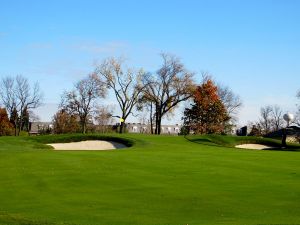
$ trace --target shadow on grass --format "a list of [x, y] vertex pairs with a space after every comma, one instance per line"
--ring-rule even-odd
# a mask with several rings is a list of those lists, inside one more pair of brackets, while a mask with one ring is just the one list
[[203, 135], [186, 135], [185, 138], [187, 140], [196, 143], [209, 146], [224, 147], [228, 147], [235, 148], [236, 145], [249, 144], [257, 144], [266, 145], [271, 147], [273, 148], [265, 149], [262, 150], [277, 151], [300, 151], [300, 146], [299, 144], [289, 143], [287, 147], [288, 148], [282, 148], [281, 145], [281, 141], [279, 140], [272, 139], [268, 138], [256, 137], [247, 137], [249, 136], [244, 137], [227, 135], [221, 135], [211, 134], [209, 135], [205, 134]]

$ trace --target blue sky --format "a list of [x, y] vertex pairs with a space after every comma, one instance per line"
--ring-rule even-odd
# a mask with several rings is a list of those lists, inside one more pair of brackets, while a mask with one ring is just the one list
[[[127, 1], [96, 1], [88, 0], [74, 1], [64, 0], [40, 1], [36, 0], [18, 1], [0, 1], [0, 77], [21, 74], [30, 79], [31, 83], [38, 80], [45, 94], [45, 105], [38, 112], [42, 120], [51, 120], [62, 92], [71, 89], [73, 84], [93, 70], [95, 63], [109, 56], [126, 56], [128, 65], [136, 67], [142, 67], [149, 71], [155, 71], [160, 65], [159, 52], [167, 52], [178, 55], [190, 71], [197, 72], [196, 78], [199, 82], [202, 70], [211, 73], [218, 82], [231, 87], [234, 92], [239, 94], [245, 104], [240, 113], [240, 124], [258, 119], [260, 107], [269, 104], [277, 104], [287, 111], [295, 111], [297, 100], [295, 96], [300, 87], [300, 1], [285, 0], [213, 1], [188, 0], [142, 1], [135, 0]], [[102, 104], [111, 104], [114, 100], [112, 96], [102, 102]], [[177, 115], [175, 121], [182, 116]]]

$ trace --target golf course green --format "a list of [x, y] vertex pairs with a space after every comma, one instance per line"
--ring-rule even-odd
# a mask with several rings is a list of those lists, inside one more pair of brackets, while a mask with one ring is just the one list
[[[213, 135], [199, 136], [164, 136], [129, 134], [108, 136], [104, 135], [76, 135], [55, 135], [31, 137], [0, 137], [0, 224], [15, 225], [142, 225], [151, 225], [244, 224], [300, 224], [300, 145], [294, 145], [284, 150], [249, 150], [232, 148], [238, 143], [262, 143], [278, 147], [280, 142], [261, 138], [243, 138]], [[46, 143], [54, 143], [96, 139], [117, 141], [129, 146], [124, 149], [101, 151], [55, 151]]]

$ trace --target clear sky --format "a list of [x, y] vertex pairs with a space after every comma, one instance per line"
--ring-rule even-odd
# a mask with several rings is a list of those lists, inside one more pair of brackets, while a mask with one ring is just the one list
[[[189, 70], [197, 73], [199, 82], [201, 70], [211, 73], [218, 82], [229, 86], [242, 98], [244, 106], [240, 113], [240, 124], [258, 119], [260, 107], [269, 104], [277, 104], [287, 111], [295, 111], [297, 100], [295, 96], [300, 84], [300, 1], [296, 0], [248, 0], [222, 0], [218, 1], [210, 0], [147, 0], [116, 0], [112, 1], [90, 0], [44, 0], [8, 1], [0, 0], [0, 77], [21, 74], [33, 82], [38, 80], [45, 94], [45, 106], [38, 111], [42, 120], [50, 120], [55, 111], [62, 91], [71, 89], [73, 83], [93, 71], [95, 63], [109, 56], [125, 56], [129, 65], [136, 67], [142, 67], [149, 71], [156, 71], [161, 63], [158, 53], [166, 52], [178, 55]], [[114, 99], [111, 97], [102, 104], [113, 103]]]

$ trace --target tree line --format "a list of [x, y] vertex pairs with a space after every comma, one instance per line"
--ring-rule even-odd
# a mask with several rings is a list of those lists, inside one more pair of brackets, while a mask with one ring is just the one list
[[[178, 57], [163, 53], [161, 57], [162, 61], [161, 66], [154, 72], [146, 72], [141, 68], [137, 69], [128, 67], [123, 58], [108, 58], [96, 65], [94, 71], [75, 84], [73, 89], [62, 94], [58, 112], [54, 115], [53, 120], [54, 129], [56, 133], [77, 132], [87, 133], [90, 124], [96, 121], [105, 127], [113, 119], [112, 110], [104, 106], [99, 106], [99, 100], [106, 98], [109, 92], [113, 94], [121, 113], [115, 116], [119, 118], [120, 123], [119, 132], [123, 134], [128, 117], [136, 112], [144, 111], [148, 113], [151, 134], [160, 134], [162, 121], [166, 116], [170, 116], [182, 102], [186, 102], [190, 105], [184, 110], [183, 120], [184, 124], [183, 128], [184, 132], [203, 133], [225, 133], [231, 129], [235, 122], [237, 112], [242, 104], [241, 99], [228, 87], [218, 84], [208, 74], [202, 74], [202, 81], [199, 85], [195, 81], [195, 73], [189, 71]], [[31, 110], [40, 106], [42, 102], [42, 94], [37, 83], [31, 88], [27, 79], [21, 76], [13, 78], [9, 77], [1, 79], [1, 90], [0, 94], [1, 100], [7, 112], [7, 117], [17, 136], [21, 132], [26, 116]]]
[[[286, 121], [283, 119], [284, 111], [280, 106], [275, 104], [276, 105], [267, 105], [260, 108], [260, 116], [258, 120], [258, 121], [253, 122], [249, 122], [248, 126], [251, 128], [249, 135], [254, 136], [264, 136], [270, 133], [279, 131], [287, 126]], [[290, 125], [293, 125], [300, 126], [300, 106], [295, 113], [295, 118], [293, 122], [292, 120]]]
[[[146, 72], [141, 68], [137, 69], [127, 67], [123, 58], [109, 58], [104, 60], [96, 66], [95, 70], [84, 79], [74, 85], [74, 89], [63, 94], [59, 111], [54, 118], [54, 128], [63, 134], [61, 127], [67, 124], [71, 124], [72, 118], [77, 117], [79, 121], [81, 132], [85, 134], [92, 114], [97, 115], [93, 118], [112, 118], [112, 112], [105, 111], [103, 107], [97, 108], [97, 99], [104, 98], [110, 90], [113, 94], [120, 110], [120, 115], [114, 116], [120, 119], [119, 133], [123, 133], [128, 116], [137, 111], [147, 111], [149, 120], [150, 133], [155, 134], [161, 134], [161, 129], [162, 119], [167, 116], [172, 114], [182, 101], [183, 102], [195, 100], [200, 86], [206, 82], [215, 87], [215, 95], [218, 96], [219, 104], [223, 111], [214, 111], [220, 108], [211, 108], [203, 114], [215, 112], [215, 116], [211, 116], [211, 120], [204, 120], [200, 123], [195, 123], [192, 127], [185, 118], [183, 126], [193, 132], [198, 132], [202, 129], [194, 129], [195, 125], [208, 127], [210, 123], [219, 124], [219, 129], [206, 129], [202, 132], [226, 133], [233, 125], [235, 120], [235, 115], [242, 104], [240, 98], [228, 87], [215, 84], [212, 78], [208, 74], [203, 74], [203, 80], [202, 84], [197, 85], [194, 79], [195, 74], [188, 70], [178, 57], [168, 54], [161, 54], [162, 64], [154, 73]], [[67, 120], [62, 124], [61, 121], [62, 116]], [[79, 128], [73, 125], [74, 130]], [[207, 95], [213, 94], [208, 91]], [[184, 117], [188, 117], [187, 112]], [[66, 132], [70, 129], [66, 127]], [[211, 100], [209, 96], [207, 101]]]
[[30, 115], [34, 116], [31, 110], [41, 106], [43, 98], [43, 94], [40, 89], [38, 81], [32, 87], [29, 83], [28, 79], [20, 75], [14, 77], [6, 77], [1, 80], [0, 87], [0, 97], [1, 101], [5, 108], [0, 108], [0, 135], [6, 134], [7, 135], [12, 133], [16, 136], [20, 135], [20, 132], [23, 130], [29, 131], [29, 119]]

